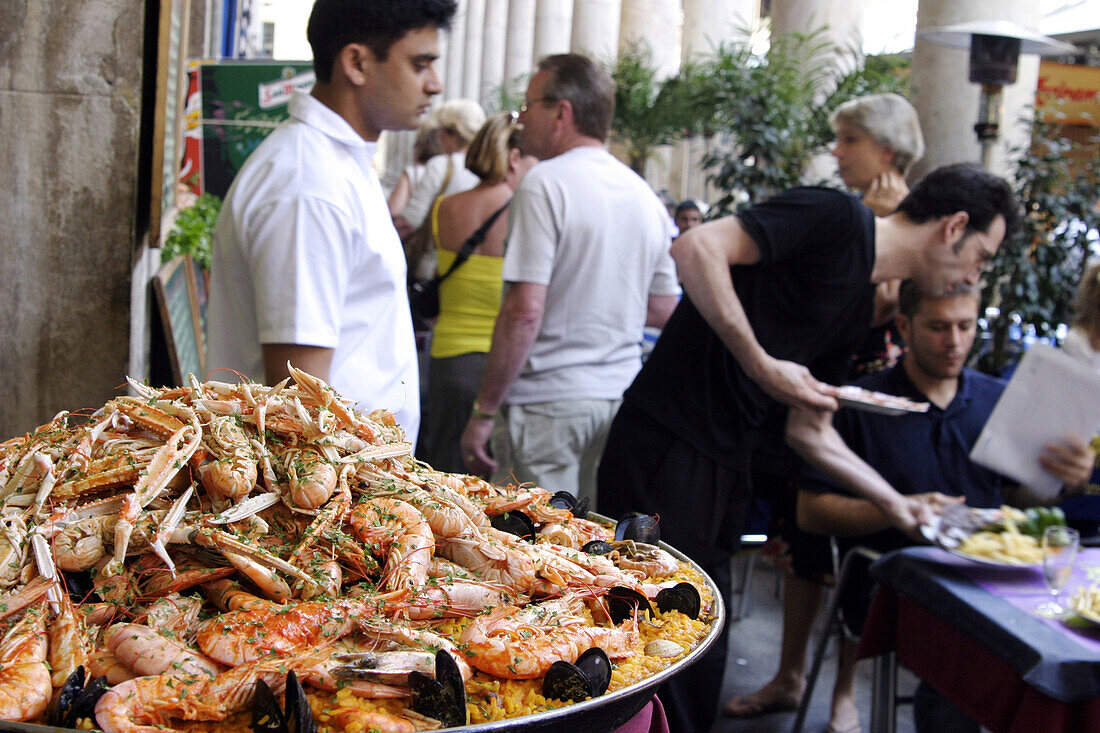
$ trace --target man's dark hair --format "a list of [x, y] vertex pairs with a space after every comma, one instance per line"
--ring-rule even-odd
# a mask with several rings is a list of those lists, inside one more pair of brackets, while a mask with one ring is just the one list
[[608, 72], [587, 56], [572, 53], [548, 56], [538, 62], [538, 72], [549, 71], [552, 77], [542, 90], [546, 100], [566, 100], [571, 103], [577, 129], [583, 135], [605, 141], [608, 137], [615, 106], [615, 84]]
[[1020, 217], [1020, 208], [1011, 188], [1003, 178], [987, 172], [975, 164], [961, 163], [940, 167], [928, 174], [917, 183], [896, 210], [903, 213], [913, 222], [918, 224], [965, 210], [969, 215], [967, 230], [986, 232], [998, 213], [1004, 218], [1006, 229], [1005, 239], [1009, 238], [1019, 225]]
[[927, 299], [963, 296], [969, 296], [980, 303], [981, 292], [977, 287], [966, 284], [961, 285], [944, 294], [931, 295], [921, 290], [913, 280], [907, 279], [902, 282], [899, 291], [899, 312], [911, 320], [914, 316], [922, 302]]
[[687, 199], [677, 205], [674, 212], [674, 216], [678, 216], [685, 211], [691, 210], [702, 213], [701, 209], [695, 200]]
[[410, 31], [429, 26], [447, 30], [457, 7], [456, 0], [315, 0], [307, 26], [307, 38], [312, 49], [314, 70], [318, 81], [324, 83], [331, 81], [335, 61], [341, 50], [351, 43], [365, 44], [380, 61], [385, 61], [392, 45]]

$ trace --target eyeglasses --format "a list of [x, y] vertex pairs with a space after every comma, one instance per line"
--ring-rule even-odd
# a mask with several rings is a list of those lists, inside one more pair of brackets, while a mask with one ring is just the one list
[[526, 113], [531, 105], [538, 103], [552, 103], [560, 101], [558, 98], [545, 96], [534, 100], [525, 101], [518, 112], [522, 113]]

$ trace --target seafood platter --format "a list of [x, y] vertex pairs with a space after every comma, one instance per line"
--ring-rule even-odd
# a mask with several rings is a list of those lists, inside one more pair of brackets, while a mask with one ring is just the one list
[[81, 729], [125, 733], [184, 731], [398, 732], [441, 729], [550, 731], [613, 730], [643, 707], [658, 684], [697, 659], [718, 636], [724, 621], [723, 601], [699, 566], [659, 540], [659, 517], [631, 514], [614, 522], [589, 512], [569, 494], [531, 486], [495, 485], [473, 476], [442, 473], [411, 457], [412, 448], [389, 412], [358, 413], [322, 380], [292, 368], [294, 384], [200, 382], [191, 376], [187, 387], [155, 389], [130, 381], [131, 391], [89, 414], [62, 414], [26, 435], [0, 443], [0, 731]]

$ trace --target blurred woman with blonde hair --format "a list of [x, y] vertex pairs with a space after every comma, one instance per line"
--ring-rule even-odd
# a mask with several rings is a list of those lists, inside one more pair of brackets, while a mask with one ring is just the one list
[[409, 201], [394, 222], [403, 240], [424, 222], [435, 200], [440, 197], [468, 190], [477, 184], [477, 177], [465, 168], [465, 152], [472, 139], [485, 120], [485, 114], [478, 102], [468, 99], [453, 99], [443, 103], [431, 113], [430, 122], [436, 127], [438, 139], [442, 152], [428, 161], [423, 176], [412, 191]]
[[466, 473], [458, 444], [484, 371], [495, 321], [500, 307], [503, 283], [501, 273], [507, 228], [506, 207], [519, 180], [538, 161], [521, 150], [522, 129], [514, 112], [494, 114], [474, 137], [466, 153], [466, 167], [481, 181], [473, 189], [438, 200], [431, 214], [434, 239], [437, 245], [437, 271], [444, 274], [454, 265], [462, 247], [475, 231], [487, 225], [483, 242], [440, 283], [440, 314], [435, 326], [432, 344], [426, 412], [426, 434], [417, 455], [439, 470]]

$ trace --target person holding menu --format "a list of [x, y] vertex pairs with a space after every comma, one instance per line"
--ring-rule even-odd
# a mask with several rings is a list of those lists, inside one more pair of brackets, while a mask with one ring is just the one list
[[[901, 284], [897, 325], [910, 350], [896, 367], [860, 379], [855, 384], [870, 390], [930, 403], [929, 411], [893, 416], [842, 408], [833, 421], [846, 444], [905, 496], [943, 494], [964, 497], [967, 506], [987, 508], [1029, 500], [1009, 479], [970, 460], [970, 451], [1006, 386], [1002, 380], [963, 367], [976, 336], [980, 296], [978, 289], [963, 289], [946, 296], [930, 296], [921, 292], [911, 280]], [[841, 555], [858, 544], [883, 552], [913, 544], [911, 539], [892, 529], [885, 516], [875, 505], [812, 471], [799, 482], [798, 523], [806, 531], [836, 535]], [[1070, 493], [1080, 491], [1090, 476], [1095, 456], [1083, 436], [1069, 434], [1047, 446], [1037, 462]], [[860, 728], [855, 694], [856, 642], [846, 637], [841, 645], [840, 663], [834, 689], [830, 730], [851, 731]], [[958, 715], [929, 689], [922, 689], [914, 713], [921, 731], [953, 731], [941, 721]], [[870, 598], [860, 591], [842, 593], [843, 616], [850, 632], [858, 637]], [[846, 588], [870, 588], [864, 567], [858, 565], [861, 583], [848, 582]]]
[[407, 295], [405, 258], [372, 160], [381, 131], [414, 129], [442, 87], [434, 64], [439, 55], [439, 31], [447, 29], [457, 6], [454, 0], [316, 0], [307, 27], [317, 81], [310, 94], [296, 93], [289, 104], [289, 121], [274, 131], [248, 158], [227, 194], [213, 237], [207, 369], [228, 368], [271, 385], [288, 376], [287, 362], [329, 382], [339, 393], [357, 401], [362, 409], [392, 409], [410, 441], [416, 441], [419, 424], [419, 377]]

